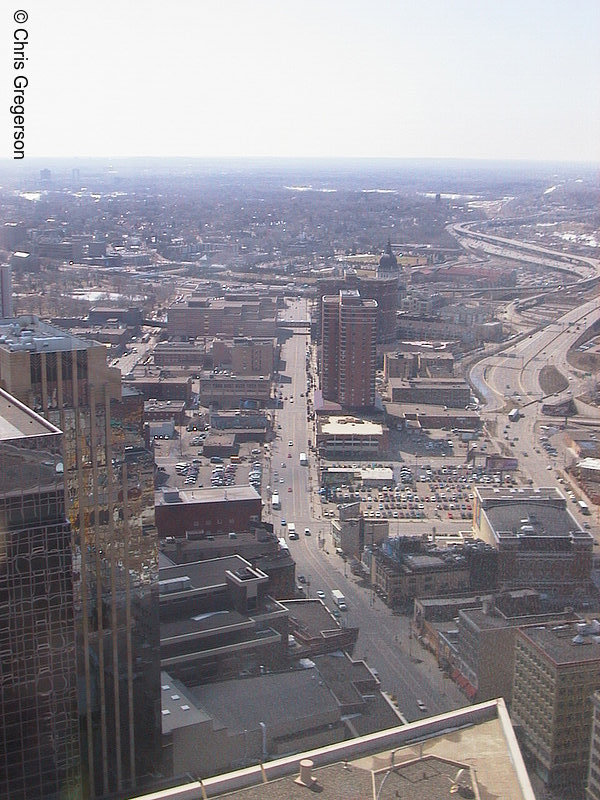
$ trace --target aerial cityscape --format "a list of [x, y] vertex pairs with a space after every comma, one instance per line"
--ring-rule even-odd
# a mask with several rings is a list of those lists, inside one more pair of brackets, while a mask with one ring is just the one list
[[[332, 800], [451, 800], [600, 800], [600, 103], [599, 5], [582, 0], [579, 19], [563, 0], [494, 3], [333, 0], [172, 3], [116, 3], [87, 18], [73, 0], [59, 0], [60, 12], [36, 0], [11, 14], [12, 39], [0, 180], [0, 800], [304, 800], [314, 792]], [[70, 108], [62, 102], [68, 61]]]
[[[356, 736], [371, 742], [363, 752], [407, 748], [403, 761], [419, 760], [411, 742], [426, 735], [457, 765], [448, 787], [459, 769], [470, 769], [467, 796], [485, 796], [486, 771], [442, 747], [445, 729], [500, 718], [519, 748], [538, 797], [598, 795], [592, 718], [600, 706], [600, 490], [600, 311], [598, 301], [599, 180], [593, 169], [537, 165], [511, 184], [510, 167], [483, 167], [474, 178], [462, 164], [444, 170], [404, 164], [238, 166], [228, 171], [189, 161], [140, 174], [129, 164], [54, 165], [3, 184], [0, 350], [3, 510], [2, 606], [4, 797], [132, 797], [183, 785], [180, 797], [216, 796], [231, 788], [214, 777], [284, 757], [295, 777], [299, 753], [320, 752], [313, 765], [344, 761]], [[529, 781], [500, 765], [516, 757], [505, 749], [494, 766], [507, 782], [506, 797], [532, 797]], [[400, 773], [386, 780], [382, 798], [410, 779]], [[385, 745], [375, 734], [398, 727], [400, 744]], [[235, 790], [246, 795], [261, 773], [251, 773]]]

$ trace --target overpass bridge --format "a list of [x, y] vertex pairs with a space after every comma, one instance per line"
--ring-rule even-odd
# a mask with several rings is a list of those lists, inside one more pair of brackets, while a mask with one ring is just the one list
[[306, 333], [310, 333], [311, 327], [311, 319], [296, 320], [292, 320], [278, 319], [276, 324], [278, 328], [292, 329], [295, 331]]

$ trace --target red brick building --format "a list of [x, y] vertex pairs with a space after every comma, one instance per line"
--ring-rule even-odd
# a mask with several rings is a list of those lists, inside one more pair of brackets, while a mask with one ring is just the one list
[[261, 518], [262, 502], [258, 493], [250, 486], [232, 486], [234, 487], [197, 489], [186, 492], [170, 489], [157, 494], [155, 508], [155, 520], [159, 538], [174, 537], [179, 538], [223, 535], [251, 530], [251, 522]]
[[337, 296], [324, 296], [322, 302], [322, 341], [321, 384], [323, 399], [338, 403], [345, 408], [371, 408], [375, 402], [376, 343], [377, 323], [377, 301], [362, 299], [358, 290], [342, 289]]

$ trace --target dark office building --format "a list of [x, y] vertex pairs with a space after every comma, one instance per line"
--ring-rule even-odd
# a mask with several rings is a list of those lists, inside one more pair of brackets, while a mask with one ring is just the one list
[[66, 518], [61, 431], [0, 389], [0, 522], [2, 530], [0, 541], [0, 797], [14, 800], [54, 800], [79, 797], [80, 769], [71, 541], [71, 527]]
[[67, 513], [73, 529], [73, 579], [78, 677], [78, 692], [84, 797], [129, 796], [154, 771], [160, 738], [160, 676], [158, 610], [158, 555], [154, 514], [153, 457], [143, 446], [143, 396], [121, 390], [120, 371], [106, 367], [106, 347], [66, 333], [33, 317], [21, 317], [0, 323], [0, 384], [63, 431]]

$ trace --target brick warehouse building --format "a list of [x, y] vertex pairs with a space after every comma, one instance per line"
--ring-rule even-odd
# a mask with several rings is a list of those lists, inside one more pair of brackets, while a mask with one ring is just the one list
[[200, 536], [219, 535], [235, 532], [250, 531], [251, 523], [261, 518], [262, 501], [257, 492], [251, 486], [235, 486], [224, 488], [208, 488], [183, 492], [171, 489], [158, 493], [156, 498], [155, 515], [159, 538], [173, 537], [184, 538], [191, 533]]

